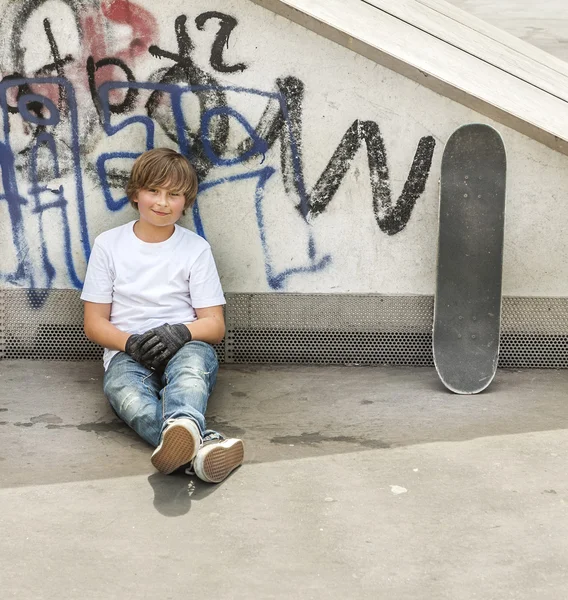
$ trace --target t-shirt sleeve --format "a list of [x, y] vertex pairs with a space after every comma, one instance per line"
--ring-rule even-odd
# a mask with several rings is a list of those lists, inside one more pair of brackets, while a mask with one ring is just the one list
[[226, 304], [215, 262], [210, 248], [206, 248], [197, 258], [191, 268], [189, 279], [189, 290], [191, 303], [194, 308], [205, 308], [213, 306], [223, 305]]
[[89, 259], [89, 260], [81, 297], [82, 300], [97, 303], [112, 303], [113, 297], [113, 275], [109, 257], [96, 239]]

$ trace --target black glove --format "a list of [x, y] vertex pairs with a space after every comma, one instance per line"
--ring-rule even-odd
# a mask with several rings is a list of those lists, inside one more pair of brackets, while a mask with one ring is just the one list
[[131, 356], [135, 360], [147, 368], [153, 369], [152, 363], [155, 359], [166, 351], [164, 344], [154, 334], [152, 329], [142, 334], [134, 334], [129, 337], [125, 346], [125, 352]]
[[[147, 364], [153, 369], [157, 371], [163, 371], [169, 361], [184, 345], [192, 340], [191, 331], [183, 324], [168, 325], [167, 323], [159, 327], [150, 330], [143, 335], [151, 335], [146, 342], [148, 345], [142, 353], [142, 357], [143, 364]], [[152, 341], [154, 345], [149, 345]]]

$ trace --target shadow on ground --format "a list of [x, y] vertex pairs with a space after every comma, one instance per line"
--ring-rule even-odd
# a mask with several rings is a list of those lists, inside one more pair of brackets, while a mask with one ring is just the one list
[[[490, 389], [478, 396], [457, 396], [447, 392], [431, 368], [274, 366], [223, 366], [220, 371], [217, 387], [209, 403], [208, 426], [245, 440], [247, 465], [325, 455], [377, 450], [441, 441], [454, 442], [483, 437], [568, 428], [568, 371], [522, 371], [500, 370]], [[189, 504], [217, 488], [182, 475], [164, 477], [155, 473], [149, 461], [151, 448], [116, 418], [102, 394], [102, 368], [98, 362], [0, 361], [0, 434], [3, 442], [0, 451], [1, 488], [120, 477], [145, 474], [155, 493], [155, 506], [163, 515], [173, 515], [189, 510]]]

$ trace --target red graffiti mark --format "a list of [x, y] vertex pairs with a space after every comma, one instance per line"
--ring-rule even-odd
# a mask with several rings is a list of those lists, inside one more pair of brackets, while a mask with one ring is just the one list
[[83, 14], [81, 21], [82, 28], [85, 38], [85, 49], [87, 54], [93, 57], [95, 61], [99, 60], [108, 56], [108, 22], [129, 26], [131, 31], [128, 47], [113, 55], [129, 63], [135, 62], [136, 58], [146, 53], [149, 47], [153, 42], [153, 36], [157, 29], [157, 21], [150, 12], [138, 6], [129, 0], [108, 0], [101, 4], [101, 11], [91, 10]]
[[132, 30], [132, 37], [128, 48], [118, 53], [117, 57], [127, 61], [128, 59], [132, 60], [146, 52], [148, 48], [153, 42], [153, 36], [157, 29], [157, 22], [153, 15], [148, 11], [128, 0], [111, 0], [103, 3], [101, 7], [103, 15], [111, 21], [116, 23], [130, 26]]
[[88, 13], [83, 14], [81, 18], [81, 28], [84, 36], [83, 55], [93, 56], [95, 61], [100, 59], [106, 56], [106, 40], [104, 22], [101, 14], [97, 11], [91, 9]]
[[[89, 92], [89, 84], [85, 67], [88, 58], [92, 56], [95, 62], [111, 57], [119, 59], [132, 70], [135, 64], [155, 41], [152, 36], [158, 31], [157, 21], [149, 11], [128, 0], [102, 0], [100, 8], [82, 6], [79, 10], [81, 45], [81, 54], [64, 60], [62, 56], [51, 56], [55, 64], [48, 63], [40, 75], [62, 75], [72, 82], [79, 96]], [[96, 87], [107, 81], [121, 81], [125, 79], [125, 70], [113, 65], [108, 65], [100, 68], [95, 75]], [[37, 84], [29, 87], [32, 91], [45, 96], [58, 105], [63, 97], [57, 86], [49, 84]], [[130, 30], [124, 41], [124, 47], [118, 52], [112, 50], [112, 23], [129, 26]], [[62, 33], [54, 29], [53, 38], [50, 42], [52, 54], [57, 54], [58, 46], [57, 39]], [[118, 103], [125, 92], [117, 90], [113, 95], [113, 101]]]
[[[145, 55], [150, 45], [154, 43], [153, 36], [157, 30], [157, 21], [151, 13], [129, 0], [107, 0], [101, 3], [101, 11], [91, 10], [83, 15], [81, 21], [84, 38], [84, 61], [91, 55], [96, 62], [109, 56], [109, 23], [129, 26], [131, 30], [127, 47], [118, 52], [112, 53], [112, 56], [123, 61], [132, 68], [137, 58]], [[96, 87], [107, 81], [124, 80], [124, 73], [121, 69], [114, 66], [108, 65], [97, 70], [95, 77]], [[113, 101], [117, 101], [125, 92], [117, 91], [112, 94]]]

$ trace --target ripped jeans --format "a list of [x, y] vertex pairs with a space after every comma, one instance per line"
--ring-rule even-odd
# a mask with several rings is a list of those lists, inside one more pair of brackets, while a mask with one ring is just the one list
[[209, 396], [216, 382], [218, 363], [215, 351], [209, 344], [199, 341], [192, 341], [183, 346], [168, 363], [164, 373], [160, 375], [144, 367], [123, 351], [113, 357], [104, 376], [104, 392], [118, 416], [147, 442], [155, 447], [159, 445], [162, 433], [169, 419], [184, 417], [193, 419], [198, 426], [203, 437], [215, 433], [205, 429], [205, 413]]

